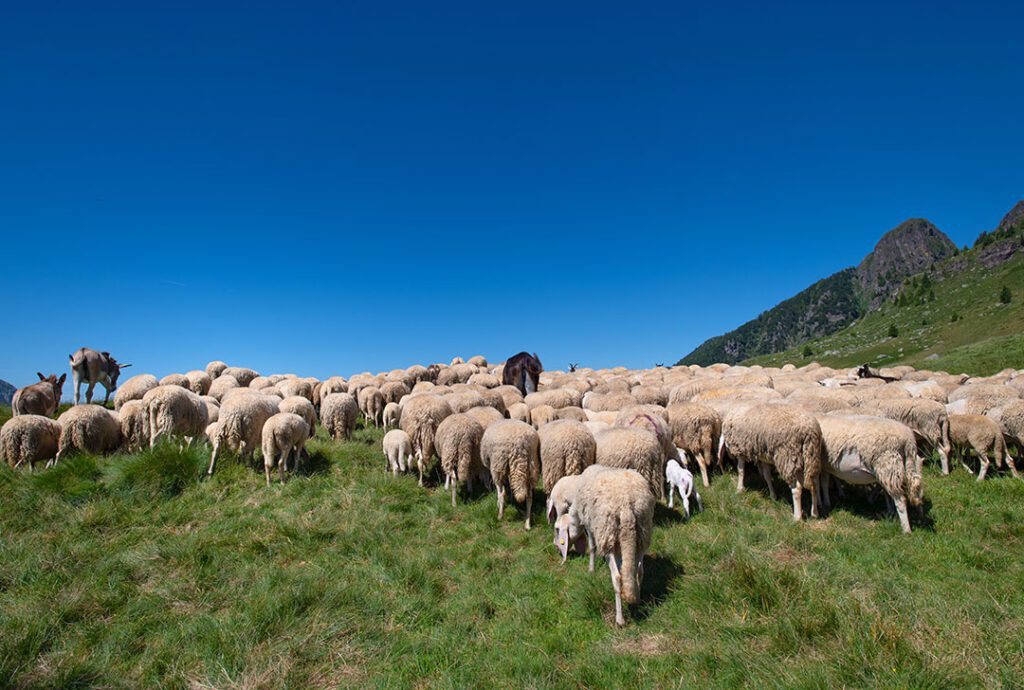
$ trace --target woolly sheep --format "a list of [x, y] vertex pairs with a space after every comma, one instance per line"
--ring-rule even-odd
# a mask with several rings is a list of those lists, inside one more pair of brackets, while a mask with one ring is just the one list
[[224, 402], [220, 410], [220, 416], [214, 436], [211, 440], [212, 448], [210, 463], [207, 474], [213, 475], [217, 456], [223, 446], [251, 461], [255, 451], [261, 444], [263, 426], [270, 417], [278, 413], [277, 405], [272, 397], [255, 393], [250, 395], [236, 396]]
[[348, 393], [348, 384], [345, 378], [340, 376], [332, 376], [322, 382], [320, 389], [320, 400], [322, 404], [324, 398], [333, 393]]
[[473, 417], [463, 413], [455, 413], [445, 418], [438, 426], [435, 436], [435, 442], [445, 478], [445, 489], [450, 487], [452, 506], [456, 506], [456, 492], [459, 484], [466, 484], [471, 491], [474, 479], [483, 477], [483, 468], [480, 455], [480, 445], [485, 430]]
[[310, 427], [301, 416], [288, 412], [278, 412], [265, 421], [261, 431], [266, 483], [270, 486], [270, 474], [276, 463], [279, 469], [280, 482], [284, 484], [289, 455], [293, 458], [293, 471], [298, 471], [304, 446], [310, 435]]
[[52, 464], [57, 464], [61, 458], [66, 456], [69, 452], [78, 451], [96, 454], [108, 453], [117, 449], [121, 443], [121, 431], [117, 414], [98, 405], [77, 405], [62, 413], [57, 421], [61, 428], [58, 451]]
[[401, 413], [401, 408], [398, 402], [388, 402], [385, 406], [383, 412], [383, 426], [385, 429], [398, 427]]
[[283, 399], [278, 405], [279, 412], [287, 412], [296, 414], [302, 418], [308, 425], [310, 439], [315, 433], [317, 417], [316, 411], [311, 401], [305, 397], [300, 395], [294, 395]]
[[595, 553], [607, 559], [615, 594], [616, 625], [625, 625], [622, 609], [623, 600], [628, 605], [637, 603], [643, 577], [643, 559], [650, 545], [653, 523], [655, 499], [643, 477], [631, 470], [618, 470], [594, 466], [585, 471], [577, 488], [576, 497], [570, 509], [556, 524], [564, 535], [565, 547], [585, 536], [590, 559], [589, 570], [593, 573]]
[[482, 388], [478, 388], [474, 390], [483, 398], [484, 404], [495, 409], [504, 417], [507, 415], [507, 408], [505, 404], [503, 396], [491, 389]]
[[662, 452], [662, 467], [668, 459], [679, 459], [669, 428], [666, 409], [656, 405], [637, 405], [620, 411], [615, 420], [614, 425], [642, 429], [652, 434], [658, 442]]
[[407, 386], [402, 381], [390, 381], [383, 384], [380, 388], [381, 393], [384, 399], [385, 403], [396, 403], [405, 395], [411, 393], [411, 388]]
[[9, 419], [0, 430], [0, 454], [11, 467], [15, 468], [27, 463], [31, 472], [37, 462], [46, 461], [48, 468], [58, 452], [62, 428], [58, 422], [42, 415], [25, 414]]
[[186, 375], [178, 373], [165, 375], [159, 382], [159, 386], [176, 386], [188, 389], [190, 389], [190, 382]]
[[156, 377], [151, 374], [139, 374], [128, 379], [119, 386], [114, 399], [114, 407], [115, 411], [120, 411], [127, 402], [134, 400], [142, 400], [146, 393], [160, 385]]
[[201, 400], [206, 404], [207, 412], [208, 422], [212, 423], [217, 421], [219, 418], [219, 412], [220, 404], [216, 399], [208, 395], [201, 396]]
[[209, 422], [206, 405], [199, 396], [187, 389], [174, 384], [160, 386], [148, 392], [143, 400], [148, 416], [148, 435], [150, 448], [154, 447], [159, 438], [164, 435], [175, 435], [185, 437], [189, 442], [201, 436]]
[[206, 373], [210, 376], [211, 380], [215, 380], [228, 368], [227, 364], [221, 361], [210, 361], [205, 368]]
[[669, 406], [667, 410], [669, 418], [669, 429], [672, 441], [675, 446], [695, 458], [699, 467], [704, 485], [709, 486], [708, 470], [715, 459], [721, 433], [722, 421], [721, 415], [714, 409], [704, 404], [687, 402], [679, 402]]
[[467, 381], [468, 384], [482, 387], [490, 389], [496, 388], [501, 385], [501, 380], [492, 374], [486, 373], [475, 373]]
[[651, 493], [658, 498], [663, 497], [663, 451], [656, 438], [649, 432], [643, 429], [622, 427], [612, 427], [595, 434], [596, 448], [595, 463], [608, 467], [635, 470], [647, 480]]
[[[1013, 443], [1017, 448], [1018, 452], [1024, 449], [1024, 401], [1015, 401], [1008, 404], [999, 410], [999, 423], [1005, 438], [1009, 443]], [[1008, 461], [1013, 464], [1013, 459], [1008, 455]]]
[[220, 376], [231, 376], [237, 380], [238, 384], [242, 387], [247, 387], [251, 381], [259, 376], [258, 372], [245, 367], [228, 367], [221, 372]]
[[147, 405], [141, 400], [129, 400], [123, 404], [119, 412], [119, 418], [124, 448], [129, 451], [137, 451], [149, 445], [149, 417]]
[[385, 456], [385, 471], [391, 470], [396, 477], [399, 471], [405, 472], [412, 457], [412, 445], [408, 435], [400, 429], [393, 429], [385, 434], [382, 443], [383, 452]]
[[514, 501], [526, 503], [526, 516], [525, 529], [530, 530], [531, 522], [533, 490], [538, 477], [539, 439], [537, 432], [529, 424], [516, 420], [505, 420], [492, 425], [485, 430], [481, 442], [481, 459], [484, 467], [488, 468], [497, 493], [499, 521], [503, 518], [507, 490], [511, 489]]
[[549, 405], [540, 405], [531, 409], [530, 412], [531, 420], [533, 428], [538, 429], [556, 419], [556, 413], [555, 409]]
[[899, 516], [902, 530], [907, 534], [911, 531], [907, 505], [921, 506], [923, 498], [922, 479], [916, 441], [913, 432], [902, 423], [880, 417], [823, 415], [817, 418], [822, 432], [822, 468], [826, 475], [819, 479], [823, 506], [829, 508], [829, 475], [853, 485], [879, 483], [889, 496]]
[[[564, 476], [558, 480], [547, 494], [546, 512], [549, 523], [555, 523], [557, 519], [567, 512], [575, 499], [577, 489], [583, 473]], [[561, 546], [557, 540], [558, 534], [555, 530], [556, 546]], [[565, 562], [566, 549], [563, 553], [563, 562]]]
[[416, 458], [419, 475], [419, 485], [423, 486], [423, 476], [426, 466], [435, 454], [435, 435], [437, 428], [444, 419], [453, 413], [451, 408], [445, 400], [438, 396], [426, 394], [411, 397], [407, 401], [402, 411], [400, 423], [402, 430], [409, 435]]
[[861, 406], [870, 413], [876, 413], [884, 417], [903, 423], [913, 431], [920, 447], [930, 454], [934, 449], [939, 455], [943, 474], [949, 474], [948, 458], [950, 449], [949, 426], [949, 416], [944, 405], [933, 400], [917, 399], [904, 400], [896, 399], [862, 401]]
[[488, 365], [486, 358], [481, 355], [474, 355], [467, 360], [468, 364], [475, 366], [479, 368], [486, 368]]
[[462, 413], [474, 407], [486, 405], [487, 401], [480, 392], [473, 390], [463, 390], [445, 395], [444, 399], [449, 405], [454, 413]]
[[666, 407], [668, 403], [668, 395], [662, 386], [654, 385], [642, 385], [633, 388], [630, 393], [636, 400], [640, 404], [660, 405], [658, 406]]
[[287, 379], [277, 384], [276, 388], [280, 393], [283, 399], [298, 396], [302, 397], [311, 403], [313, 399], [313, 385], [306, 381], [299, 379]]
[[[983, 481], [990, 465], [990, 457], [995, 460], [997, 467], [1002, 467], [1006, 454], [1006, 443], [1002, 432], [998, 424], [986, 416], [951, 414], [949, 418], [949, 435], [952, 448], [964, 467], [970, 471], [965, 462], [966, 451], [972, 450], [978, 456], [980, 463], [980, 470], [977, 476], [977, 481]], [[1019, 477], [1016, 468], [1010, 461], [1011, 470], [1014, 477]]]
[[532, 423], [531, 415], [529, 407], [524, 403], [520, 402], [514, 404], [508, 408], [509, 418], [515, 420], [521, 421], [528, 424]]
[[605, 394], [590, 392], [583, 396], [582, 407], [586, 410], [591, 410], [597, 412], [616, 412], [624, 408], [633, 406], [638, 404], [636, 398], [627, 393], [613, 393]]
[[545, 425], [537, 431], [540, 445], [540, 457], [544, 491], [549, 494], [557, 482], [567, 475], [576, 475], [595, 462], [596, 452], [596, 442], [593, 436], [581, 422], [570, 420], [557, 420]]
[[240, 388], [240, 384], [236, 378], [232, 376], [222, 374], [213, 380], [210, 388], [207, 394], [223, 403], [224, 399], [228, 392], [234, 389]]
[[[695, 498], [699, 510], [703, 511], [702, 499], [696, 489], [693, 476], [691, 472], [674, 459], [670, 459], [666, 465], [665, 476], [669, 496], [668, 507], [672, 509], [675, 492], [680, 495], [686, 518], [691, 517], [690, 506], [690, 497]], [[680, 451], [680, 456], [685, 457], [684, 453]]]
[[205, 371], [199, 370], [191, 370], [185, 374], [188, 384], [188, 388], [198, 395], [203, 396], [207, 394], [212, 384], [212, 379]]
[[502, 396], [506, 409], [510, 410], [513, 405], [524, 402], [524, 396], [520, 390], [514, 386], [508, 385], [502, 385], [490, 390]]
[[540, 406], [546, 405], [556, 409], [572, 406], [579, 406], [582, 398], [577, 391], [565, 389], [553, 389], [530, 393], [525, 396], [523, 400], [531, 410], [535, 409]]
[[478, 406], [464, 412], [475, 420], [485, 429], [492, 424], [501, 421], [505, 419], [502, 414], [492, 407], [488, 406]]
[[379, 388], [373, 386], [369, 386], [359, 390], [358, 399], [359, 407], [368, 421], [373, 423], [374, 427], [379, 427], [382, 421], [384, 404], [384, 399]]
[[755, 403], [741, 413], [732, 412], [724, 417], [719, 452], [736, 460], [738, 469], [737, 492], [743, 492], [744, 471], [746, 462], [758, 462], [772, 498], [776, 498], [770, 468], [774, 466], [785, 482], [790, 486], [793, 498], [793, 516], [796, 521], [802, 520], [802, 493], [805, 488], [810, 489], [812, 500], [811, 516], [819, 517], [817, 482], [820, 471], [822, 446], [821, 429], [816, 419], [808, 413], [792, 405]]
[[322, 398], [320, 412], [320, 419], [325, 431], [335, 440], [349, 440], [356, 427], [358, 410], [358, 406], [353, 396], [348, 393], [330, 393]]

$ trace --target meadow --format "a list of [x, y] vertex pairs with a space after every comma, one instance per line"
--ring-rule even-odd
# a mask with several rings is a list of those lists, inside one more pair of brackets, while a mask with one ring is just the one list
[[705, 511], [684, 522], [679, 510], [658, 505], [640, 604], [630, 610], [626, 628], [613, 626], [614, 600], [606, 566], [589, 575], [582, 556], [560, 564], [537, 492], [534, 530], [524, 532], [521, 511], [513, 509], [498, 523], [494, 495], [479, 492], [452, 508], [434, 473], [426, 490], [412, 476], [386, 476], [378, 429], [359, 429], [351, 442], [330, 442], [320, 431], [303, 474], [267, 488], [260, 470], [226, 460], [212, 479], [203, 478], [209, 450], [162, 444], [152, 451], [106, 457], [76, 456], [46, 472], [0, 471], [0, 676], [8, 687], [841, 687], [1020, 687], [1024, 672], [1024, 484], [1001, 473], [979, 485], [960, 467], [948, 478], [926, 467], [926, 511], [909, 536], [867, 494], [853, 489], [827, 518], [794, 525], [788, 502], [771, 501], [756, 478], [737, 496], [734, 475], [715, 475], [703, 494]]

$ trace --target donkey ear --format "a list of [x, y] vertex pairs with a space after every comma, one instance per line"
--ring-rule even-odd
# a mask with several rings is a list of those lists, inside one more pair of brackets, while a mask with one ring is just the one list
[[58, 385], [62, 385], [65, 381], [67, 376], [66, 373], [62, 374], [58, 380]]
[[120, 364], [118, 365], [120, 369], [131, 367], [133, 365], [130, 363], [126, 364]]
[[36, 374], [36, 376], [38, 376], [40, 381], [44, 381], [47, 379], [46, 378], [42, 373], [37, 371]]

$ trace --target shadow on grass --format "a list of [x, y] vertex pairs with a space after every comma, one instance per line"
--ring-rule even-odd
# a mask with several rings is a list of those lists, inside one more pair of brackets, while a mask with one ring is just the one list
[[319, 476], [328, 474], [332, 463], [330, 459], [326, 454], [319, 450], [311, 452], [307, 451], [302, 459], [299, 469], [298, 474], [305, 477]]
[[[680, 507], [669, 508], [664, 504], [658, 502], [655, 507], [653, 522], [655, 526], [667, 526], [684, 522], [686, 521]], [[691, 507], [695, 509], [695, 505], [691, 504]]]
[[[833, 485], [831, 493], [832, 507], [822, 510], [822, 517], [826, 518], [836, 512], [845, 512], [863, 518], [879, 522], [892, 521], [898, 524], [898, 518], [895, 511], [889, 513], [885, 493], [875, 486], [870, 488], [844, 485], [841, 498]], [[920, 507], [907, 506], [912, 530], [921, 529], [934, 532], [935, 525], [931, 513], [931, 500], [925, 497]]]
[[647, 618], [667, 599], [671, 584], [676, 579], [685, 574], [684, 568], [671, 558], [666, 556], [648, 554], [644, 560], [644, 578], [642, 583], [640, 603], [633, 607], [631, 611], [634, 620], [641, 621]]

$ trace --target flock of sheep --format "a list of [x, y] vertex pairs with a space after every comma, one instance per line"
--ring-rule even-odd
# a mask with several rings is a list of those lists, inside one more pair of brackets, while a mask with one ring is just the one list
[[13, 416], [0, 431], [0, 451], [11, 466], [55, 463], [74, 450], [96, 453], [139, 449], [166, 437], [207, 441], [211, 448], [209, 475], [225, 450], [251, 461], [260, 447], [267, 485], [276, 467], [281, 480], [301, 462], [305, 445], [319, 423], [332, 439], [349, 439], [361, 414], [367, 424], [387, 428], [382, 445], [386, 470], [396, 474], [415, 469], [421, 486], [436, 457], [454, 507], [459, 491], [481, 486], [496, 492], [499, 520], [509, 499], [525, 506], [525, 529], [530, 529], [534, 491], [540, 483], [563, 562], [572, 546], [589, 554], [592, 571], [595, 555], [607, 558], [615, 593], [617, 623], [623, 624], [622, 602], [636, 603], [652, 529], [655, 502], [679, 494], [688, 517], [691, 499], [702, 505], [690, 467], [707, 487], [710, 473], [737, 468], [737, 491], [743, 491], [747, 466], [755, 466], [774, 500], [777, 474], [791, 491], [794, 520], [802, 520], [806, 497], [813, 518], [830, 505], [833, 484], [841, 496], [843, 484], [878, 485], [905, 532], [912, 530], [907, 506], [923, 507], [922, 457], [937, 455], [944, 475], [949, 473], [951, 456], [969, 470], [969, 455], [977, 456], [979, 481], [985, 478], [992, 463], [1018, 474], [1008, 448], [1024, 449], [1024, 371], [1005, 370], [986, 379], [917, 370], [907, 366], [875, 372], [866, 366], [844, 372], [820, 366], [769, 368], [721, 365], [629, 370], [623, 368], [541, 373], [536, 355], [534, 369], [517, 369], [514, 377], [478, 356], [462, 361], [320, 380], [289, 375], [262, 376], [252, 369], [212, 361], [205, 369], [157, 378], [143, 373], [117, 385], [113, 411], [97, 405], [75, 405], [54, 421], [64, 377], [39, 375], [40, 382], [20, 391]]

